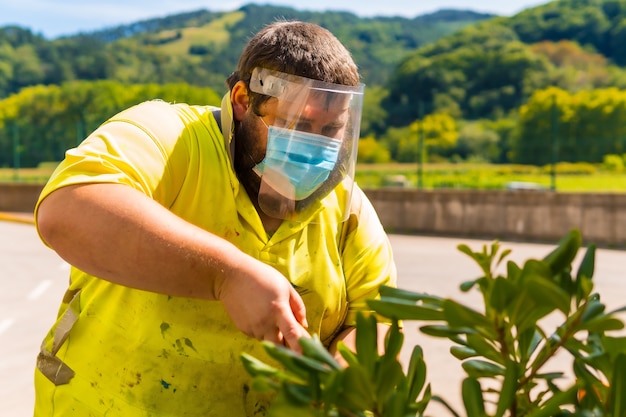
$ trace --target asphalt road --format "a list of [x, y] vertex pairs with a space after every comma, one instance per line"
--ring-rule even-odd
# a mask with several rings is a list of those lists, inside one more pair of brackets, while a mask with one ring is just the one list
[[[41, 243], [31, 224], [0, 220], [0, 416], [17, 417], [32, 416], [33, 389], [32, 380], [35, 359], [44, 336], [53, 322], [68, 280], [69, 266]], [[491, 242], [473, 239], [390, 235], [399, 271], [399, 287], [457, 299], [465, 304], [478, 306], [480, 301], [476, 293], [465, 294], [458, 290], [460, 283], [478, 277], [480, 272], [476, 263], [456, 249], [458, 243], [464, 243], [476, 250]], [[427, 380], [431, 383], [433, 392], [458, 405], [460, 384], [463, 374], [460, 363], [448, 353], [449, 344], [445, 341], [429, 338], [420, 334], [415, 323], [407, 322], [405, 326], [405, 342], [402, 357], [406, 361], [413, 346], [419, 343], [424, 350], [428, 371]], [[600, 293], [605, 304], [611, 309], [626, 305], [626, 251], [600, 249], [596, 257], [595, 289]], [[503, 247], [512, 249], [511, 259], [520, 263], [529, 258], [540, 258], [547, 254], [555, 245], [502, 242]], [[433, 404], [429, 415], [450, 416]], [[568, 362], [555, 361], [553, 368], [568, 367]]]

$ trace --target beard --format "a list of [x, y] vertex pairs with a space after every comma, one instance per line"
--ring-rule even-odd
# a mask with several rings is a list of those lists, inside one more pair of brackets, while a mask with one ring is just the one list
[[265, 147], [259, 145], [265, 142], [262, 137], [260, 130], [256, 121], [256, 116], [251, 116], [247, 113], [243, 120], [239, 122], [235, 122], [234, 133], [234, 167], [236, 175], [243, 186], [252, 202], [257, 206], [258, 195], [261, 183], [261, 179], [253, 169], [265, 156]]

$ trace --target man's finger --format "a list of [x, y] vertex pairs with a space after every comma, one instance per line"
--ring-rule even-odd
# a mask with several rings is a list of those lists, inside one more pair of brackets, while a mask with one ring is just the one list
[[304, 328], [308, 328], [308, 323], [306, 317], [306, 310], [305, 305], [302, 299], [296, 290], [292, 286], [290, 289], [290, 297], [289, 301], [290, 303], [290, 307], [296, 319]]
[[281, 314], [278, 319], [278, 324], [280, 332], [282, 332], [283, 337], [287, 345], [294, 351], [301, 352], [301, 348], [298, 341], [301, 337], [310, 337], [310, 336], [304, 327], [296, 320], [291, 311], [284, 311], [285, 314]]

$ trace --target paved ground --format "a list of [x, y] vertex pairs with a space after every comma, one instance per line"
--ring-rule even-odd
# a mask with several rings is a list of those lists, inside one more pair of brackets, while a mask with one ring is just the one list
[[[33, 400], [32, 377], [34, 362], [42, 339], [54, 320], [59, 303], [66, 286], [69, 267], [53, 252], [41, 244], [28, 216], [0, 213], [0, 416], [15, 417], [31, 417]], [[474, 249], [480, 249], [487, 241], [454, 238], [420, 237], [391, 235], [398, 265], [399, 287], [454, 298], [468, 304], [476, 304], [479, 298], [458, 291], [459, 283], [479, 276], [478, 267], [455, 247], [464, 242]], [[457, 360], [449, 354], [447, 342], [419, 335], [415, 323], [408, 322], [405, 328], [406, 337], [403, 358], [407, 359], [410, 348], [419, 343], [424, 349], [428, 368], [428, 378], [435, 392], [454, 403], [458, 403], [460, 381], [463, 373]], [[610, 309], [626, 305], [626, 251], [599, 250], [597, 256], [596, 287]], [[504, 242], [504, 246], [513, 249], [511, 259], [521, 262], [531, 257], [540, 258], [555, 246]], [[445, 416], [450, 415], [433, 406], [430, 415]], [[557, 368], [565, 366], [557, 362], [553, 365]]]

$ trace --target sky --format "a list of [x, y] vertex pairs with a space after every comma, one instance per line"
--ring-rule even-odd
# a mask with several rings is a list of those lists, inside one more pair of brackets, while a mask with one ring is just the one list
[[0, 0], [0, 26], [16, 24], [50, 39], [63, 35], [75, 34], [81, 31], [92, 31], [148, 19], [162, 17], [173, 14], [204, 9], [211, 11], [231, 11], [250, 3], [268, 4], [292, 7], [299, 10], [320, 11], [348, 11], [362, 17], [383, 16], [401, 16], [409, 18], [447, 8], [461, 9], [492, 13], [505, 16], [510, 16], [527, 8], [547, 3], [551, 0], [374, 0], [316, 0], [312, 2], [308, 0], [224, 0], [217, 5], [215, 0], [96, 0]]

